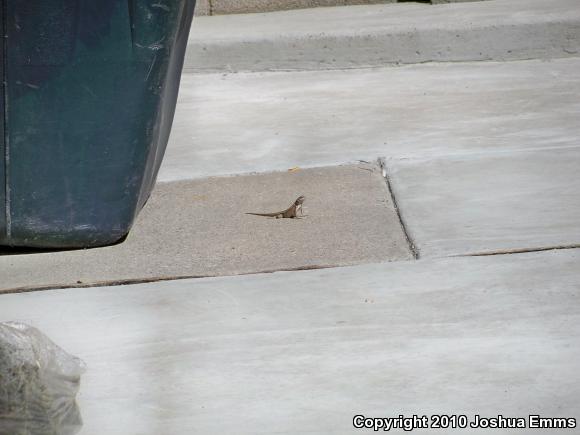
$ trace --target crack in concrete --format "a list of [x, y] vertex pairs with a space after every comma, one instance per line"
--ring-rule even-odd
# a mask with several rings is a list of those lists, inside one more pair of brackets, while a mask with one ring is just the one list
[[382, 171], [382, 175], [384, 179], [392, 201], [395, 210], [400, 224], [409, 248], [412, 254], [414, 259], [417, 260], [420, 258], [420, 253], [413, 240], [409, 232], [406, 224], [403, 218], [399, 207], [397, 201], [387, 169], [386, 161], [385, 157], [380, 157], [376, 160]]
[[56, 284], [39, 286], [21, 287], [17, 287], [10, 289], [0, 290], [0, 296], [4, 294], [12, 294], [33, 292], [40, 291], [69, 289], [80, 288], [89, 288], [106, 287], [130, 285], [191, 279], [216, 278], [263, 274], [269, 274], [279, 272], [291, 272], [298, 271], [317, 270], [342, 267], [348, 267], [353, 265], [309, 265], [290, 268], [270, 269], [254, 272], [248, 272], [236, 273], [225, 275], [181, 275], [161, 277], [135, 278], [90, 282], [85, 283], [81, 282], [74, 284]]

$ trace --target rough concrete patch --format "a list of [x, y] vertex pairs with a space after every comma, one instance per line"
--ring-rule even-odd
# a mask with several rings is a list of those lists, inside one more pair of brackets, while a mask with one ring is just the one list
[[209, 0], [196, 0], [195, 11], [195, 15], [197, 16], [212, 15], [211, 5]]
[[[379, 168], [363, 163], [359, 165], [310, 169], [259, 175], [204, 179], [192, 181], [159, 184], [126, 241], [116, 246], [86, 250], [20, 255], [0, 255], [0, 291], [41, 287], [84, 286], [98, 283], [166, 279], [177, 277], [227, 275], [279, 270], [334, 266], [412, 258]], [[246, 215], [245, 212], [270, 212], [287, 208], [300, 195], [306, 195], [305, 217], [301, 219], [277, 219]]]

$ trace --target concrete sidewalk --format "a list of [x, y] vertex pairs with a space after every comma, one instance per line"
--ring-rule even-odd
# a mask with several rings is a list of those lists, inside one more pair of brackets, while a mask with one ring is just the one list
[[[61, 289], [0, 295], [0, 320], [21, 320], [39, 328], [63, 348], [88, 362], [78, 399], [85, 424], [80, 435], [239, 434], [356, 434], [351, 422], [355, 413], [375, 417], [446, 414], [562, 417], [580, 419], [580, 247], [580, 101], [580, 3], [576, 0], [496, 0], [434, 7], [414, 4], [354, 7], [260, 15], [196, 19], [172, 134], [155, 193], [125, 244], [101, 249], [0, 256], [0, 288], [23, 290], [134, 281], [267, 271], [274, 273], [85, 288]], [[308, 220], [270, 220], [242, 214], [247, 211], [275, 211], [299, 194], [306, 194]], [[357, 266], [286, 272], [275, 270], [352, 264]], [[496, 429], [485, 434], [527, 434], [526, 430]], [[410, 253], [406, 234], [422, 254], [417, 261]], [[389, 189], [375, 163], [382, 156]], [[400, 62], [447, 62], [392, 67]], [[549, 430], [552, 434], [577, 433], [577, 429]], [[452, 430], [459, 434], [481, 433], [469, 428]], [[478, 62], [489, 58], [511, 62]]]
[[[128, 240], [122, 245], [88, 251], [0, 256], [0, 289], [6, 290], [85, 285], [194, 276], [223, 275], [308, 267], [320, 267], [405, 258], [393, 252], [386, 236], [393, 226], [392, 214], [371, 213], [379, 202], [391, 201], [379, 175], [378, 190], [366, 182], [371, 173], [356, 163], [354, 174], [308, 177], [282, 175], [290, 168], [329, 165], [359, 160], [375, 162], [378, 156], [387, 157], [387, 169], [406, 229], [422, 257], [488, 254], [580, 246], [580, 180], [577, 169], [580, 165], [580, 104], [580, 59], [498, 63], [437, 64], [365, 70], [211, 75], [185, 74], [171, 140], [159, 179], [165, 181], [199, 179], [182, 185], [160, 187]], [[306, 194], [310, 220], [291, 225], [246, 220], [245, 211], [272, 211], [283, 208], [299, 194]], [[264, 172], [276, 169], [285, 171], [277, 175], [243, 177], [240, 182], [234, 179], [199, 178], [237, 173]]]
[[482, 255], [559, 248], [580, 247], [580, 147], [572, 148], [523, 151], [512, 153], [491, 153], [486, 155], [450, 156], [431, 159], [418, 159], [392, 160], [389, 164], [393, 187], [403, 218], [421, 256]]
[[[580, 250], [515, 255], [406, 262], [333, 269], [100, 288], [59, 290], [0, 296], [0, 320], [22, 320], [39, 328], [59, 344], [86, 361], [88, 368], [83, 378], [78, 402], [85, 423], [80, 435], [238, 434], [339, 435], [373, 432], [352, 428], [352, 416], [388, 417], [441, 414], [524, 417], [533, 414], [580, 419], [580, 379], [577, 375], [580, 358]], [[467, 434], [475, 433], [508, 434], [533, 433], [533, 429], [476, 430], [467, 428], [433, 432]], [[541, 434], [575, 434], [577, 429], [544, 429]]]
[[191, 72], [260, 71], [267, 70], [310, 70], [356, 68], [397, 64], [493, 60], [514, 60], [578, 56], [580, 52], [580, 3], [575, 0], [495, 0], [489, 1], [437, 5], [411, 3], [323, 8], [269, 13], [205, 17], [195, 17], [185, 63], [185, 70]]
[[380, 156], [396, 158], [427, 158], [456, 155], [484, 156], [488, 154], [508, 154], [520, 151], [577, 148], [580, 144], [580, 106], [577, 97], [580, 93], [580, 58], [572, 59], [415, 65], [402, 67], [339, 71], [218, 74], [184, 74], [173, 128], [165, 159], [159, 175], [161, 182], [218, 175], [283, 170], [296, 166], [304, 167], [341, 164], [360, 159], [373, 160]]

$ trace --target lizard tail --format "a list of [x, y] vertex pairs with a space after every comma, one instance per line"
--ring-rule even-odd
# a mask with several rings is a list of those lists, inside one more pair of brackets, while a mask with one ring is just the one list
[[248, 215], [263, 216], [268, 217], [272, 217], [272, 215], [271, 214], [267, 214], [253, 213], [249, 212], [251, 213], [244, 213]]

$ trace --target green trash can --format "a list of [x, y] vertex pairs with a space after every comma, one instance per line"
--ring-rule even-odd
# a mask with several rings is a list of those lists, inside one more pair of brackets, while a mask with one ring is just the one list
[[43, 248], [92, 247], [115, 243], [126, 236], [136, 216], [150, 195], [165, 151], [173, 118], [186, 46], [195, 3], [191, 0], [0, 0], [2, 35], [0, 71], [3, 78], [0, 100], [3, 115], [0, 132], [0, 245]]

